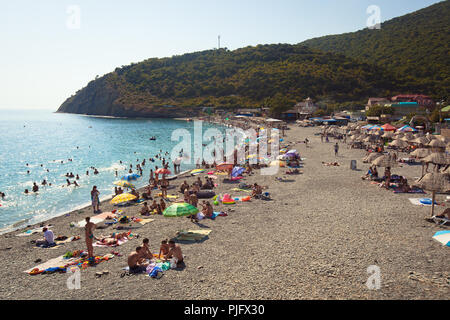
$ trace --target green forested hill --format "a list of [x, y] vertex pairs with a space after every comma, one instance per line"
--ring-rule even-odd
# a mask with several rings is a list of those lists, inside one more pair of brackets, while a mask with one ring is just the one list
[[332, 105], [345, 102], [364, 102], [371, 96], [389, 96], [401, 93], [418, 93], [427, 94], [439, 99], [450, 93], [449, 42], [450, 0], [381, 24], [381, 30], [364, 30], [352, 33], [313, 39], [297, 45], [280, 44], [248, 47], [231, 51], [225, 49], [204, 51], [160, 59], [154, 58], [119, 68], [104, 76], [94, 80], [63, 103], [58, 111], [65, 112], [120, 116], [189, 116], [201, 107], [252, 107], [264, 105], [274, 108], [276, 113], [291, 107], [294, 102], [310, 97], [316, 100], [330, 101]]
[[382, 24], [380, 30], [365, 29], [357, 32], [322, 37], [308, 40], [301, 44], [321, 50], [343, 54], [358, 60], [377, 64], [392, 71], [399, 77], [406, 79], [416, 79], [419, 86], [427, 89], [429, 93], [437, 98], [446, 96], [450, 90], [450, 5], [450, 1], [444, 1], [407, 15], [390, 20]]
[[[201, 106], [224, 107], [243, 107], [260, 106], [278, 94], [294, 101], [309, 97], [314, 99], [325, 98], [337, 101], [352, 101], [364, 99], [368, 96], [392, 94], [400, 91], [408, 85], [394, 77], [389, 72], [377, 66], [362, 62], [358, 62], [344, 56], [320, 51], [299, 45], [281, 45], [262, 45], [255, 47], [248, 47], [232, 51], [226, 49], [205, 51], [160, 59], [149, 59], [139, 63], [118, 68], [113, 72], [93, 81], [69, 99], [60, 107], [59, 111], [81, 113], [110, 114], [121, 108], [142, 110], [154, 106], [171, 105], [181, 107], [197, 107]], [[100, 113], [93, 109], [103, 108]]]

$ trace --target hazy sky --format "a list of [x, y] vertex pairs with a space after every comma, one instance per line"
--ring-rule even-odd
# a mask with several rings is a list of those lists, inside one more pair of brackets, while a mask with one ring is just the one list
[[117, 67], [153, 57], [163, 57], [215, 48], [220, 33], [222, 46], [231, 50], [250, 45], [278, 43], [295, 44], [314, 37], [355, 31], [365, 28], [369, 15], [366, 10], [371, 4], [380, 7], [382, 21], [423, 8], [439, 1], [431, 0], [258, 0], [130, 0], [126, 1], [112, 0], [13, 0], [1, 2], [0, 19], [0, 56], [2, 66], [0, 76], [0, 108], [22, 109], [29, 108], [56, 110], [65, 99], [84, 86], [97, 75], [108, 73]]

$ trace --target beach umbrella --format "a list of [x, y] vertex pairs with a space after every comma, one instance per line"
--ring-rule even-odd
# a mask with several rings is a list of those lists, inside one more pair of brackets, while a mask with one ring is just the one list
[[413, 140], [411, 142], [416, 144], [427, 145], [429, 141], [428, 140], [428, 139], [422, 136], [423, 137], [417, 137]]
[[422, 148], [418, 148], [409, 155], [411, 155], [417, 158], [424, 158], [431, 154], [431, 150], [429, 149]]
[[450, 247], [450, 231], [448, 230], [444, 230], [442, 231], [438, 231], [433, 237], [433, 239], [441, 243], [445, 246]]
[[216, 166], [217, 171], [218, 170], [223, 171], [228, 171], [232, 170], [233, 166], [234, 166], [234, 164], [228, 163], [222, 163]]
[[429, 143], [428, 144], [429, 147], [436, 148], [446, 148], [446, 144], [442, 141], [438, 139], [435, 139], [433, 140]]
[[290, 151], [286, 152], [285, 156], [292, 157], [298, 154], [297, 150], [293, 149], [294, 150], [288, 150]]
[[392, 141], [394, 142], [389, 143], [389, 147], [390, 146], [401, 148], [405, 148], [409, 146], [408, 143], [402, 140], [397, 139], [397, 140]]
[[237, 177], [242, 175], [242, 174], [245, 170], [244, 168], [240, 167], [234, 167], [232, 170], [231, 176], [233, 177]]
[[134, 180], [138, 180], [136, 179], [140, 178], [140, 176], [136, 174], [129, 174], [124, 176], [120, 179], [123, 180], [129, 181]]
[[163, 168], [159, 168], [159, 169], [155, 171], [156, 172], [154, 173], [159, 175], [160, 174], [164, 175], [171, 174], [171, 171], [167, 169]]
[[197, 174], [201, 173], [205, 171], [205, 169], [195, 169], [191, 171], [191, 174]]
[[446, 173], [442, 173], [432, 172], [434, 173], [429, 173], [423, 176], [423, 177], [416, 181], [415, 185], [425, 190], [432, 192], [432, 206], [431, 215], [434, 216], [435, 196], [437, 192], [448, 192], [450, 189], [450, 175]]
[[450, 164], [450, 158], [444, 153], [433, 153], [429, 155], [422, 159], [422, 162], [426, 163], [430, 163], [442, 165], [446, 165]]
[[382, 156], [382, 154], [380, 153], [371, 153], [362, 160], [366, 162], [367, 163], [371, 163], [378, 158]]
[[383, 156], [379, 157], [373, 161], [372, 160], [372, 165], [374, 165], [380, 167], [397, 167], [398, 165], [397, 161], [391, 156], [389, 155], [381, 155]]
[[385, 131], [383, 135], [382, 134], [382, 138], [393, 138], [394, 136], [394, 132], [392, 131]]
[[417, 132], [417, 130], [408, 125], [403, 126], [402, 128], [398, 129], [398, 131], [403, 132]]
[[135, 200], [137, 197], [133, 195], [128, 193], [126, 193], [118, 195], [112, 199], [110, 203], [114, 205], [121, 204], [119, 203], [124, 203], [130, 201]]
[[384, 131], [389, 132], [393, 132], [397, 130], [397, 128], [389, 124], [386, 124], [381, 127]]
[[129, 182], [124, 180], [120, 180], [120, 181], [113, 182], [115, 183], [113, 184], [121, 187], [134, 189], [135, 187], [134, 185]]
[[163, 215], [163, 216], [168, 217], [180, 217], [192, 215], [199, 213], [199, 209], [187, 203], [176, 203], [164, 210]]

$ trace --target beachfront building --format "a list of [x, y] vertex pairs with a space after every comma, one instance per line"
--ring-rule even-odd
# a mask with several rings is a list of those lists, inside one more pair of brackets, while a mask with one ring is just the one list
[[435, 105], [435, 103], [429, 96], [417, 94], [408, 95], [404, 94], [405, 95], [399, 95], [395, 96], [391, 99], [393, 103], [414, 103], [414, 102], [420, 107], [429, 108], [433, 108]]
[[296, 104], [294, 108], [298, 109], [299, 117], [301, 119], [305, 119], [312, 116], [318, 109], [318, 107], [316, 106], [311, 98], [308, 98], [302, 102]]
[[369, 98], [368, 102], [366, 106], [366, 111], [368, 111], [371, 107], [376, 106], [383, 106], [387, 104], [389, 104], [392, 102], [387, 98]]
[[262, 115], [262, 110], [258, 108], [253, 108], [255, 109], [240, 109], [236, 112], [236, 116], [241, 116], [254, 117], [258, 117]]

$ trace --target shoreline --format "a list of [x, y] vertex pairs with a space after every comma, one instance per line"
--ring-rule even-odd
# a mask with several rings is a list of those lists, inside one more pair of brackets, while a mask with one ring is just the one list
[[[197, 225], [184, 218], [171, 219], [160, 216], [150, 216], [154, 221], [131, 231], [140, 236], [116, 248], [94, 248], [95, 254], [106, 254], [114, 250], [123, 255], [81, 272], [81, 290], [67, 290], [66, 285], [67, 276], [63, 274], [30, 276], [23, 271], [35, 266], [38, 258], [44, 262], [74, 250], [85, 249], [83, 228], [70, 228], [69, 223], [93, 216], [91, 207], [50, 220], [55, 235], [81, 236], [82, 240], [68, 243], [54, 250], [37, 248], [29, 241], [42, 237], [42, 233], [26, 237], [16, 237], [13, 233], [0, 236], [0, 299], [113, 299], [212, 300], [258, 300], [361, 299], [365, 300], [420, 299], [447, 299], [450, 289], [447, 282], [450, 252], [431, 238], [436, 231], [449, 229], [425, 221], [431, 208], [412, 205], [407, 198], [430, 197], [426, 195], [395, 194], [360, 179], [369, 165], [361, 163], [364, 150], [350, 149], [342, 144], [339, 158], [334, 156], [332, 143], [321, 143], [317, 133], [320, 128], [302, 128], [290, 125], [285, 142], [299, 151], [304, 161], [303, 175], [287, 176], [283, 168], [274, 176], [263, 176], [256, 172], [251, 176], [245, 176], [244, 183], [266, 185], [273, 201], [254, 200], [235, 204], [214, 206], [214, 211], [226, 211], [228, 216], [202, 221]], [[144, 276], [120, 277], [127, 255], [145, 238], [149, 238], [151, 251], [157, 251], [161, 240], [173, 236], [177, 230], [212, 230], [206, 241], [189, 244], [181, 244], [187, 267], [181, 271], [169, 271], [159, 280], [152, 280]], [[380, 290], [369, 290], [365, 284], [368, 277], [367, 268], [372, 265], [380, 266], [382, 281]], [[419, 167], [403, 165], [392, 172], [404, 175], [410, 180], [421, 172]], [[235, 186], [223, 183], [220, 176], [215, 194], [231, 193], [233, 197], [246, 195], [232, 190]], [[121, 207], [125, 215], [139, 217], [140, 205]], [[179, 186], [185, 179], [191, 184], [198, 177], [203, 178], [205, 174], [171, 180], [170, 185]], [[95, 231], [96, 236], [108, 234], [116, 230], [111, 226]], [[100, 209], [106, 213], [118, 207], [102, 202]], [[341, 167], [325, 167], [321, 161], [339, 161]], [[350, 171], [350, 161], [358, 159], [358, 171]], [[109, 274], [98, 279], [96, 272], [108, 269]], [[310, 148], [300, 143], [306, 136], [310, 141]], [[182, 197], [176, 188], [167, 192]], [[127, 298], [120, 294], [128, 291]]]

